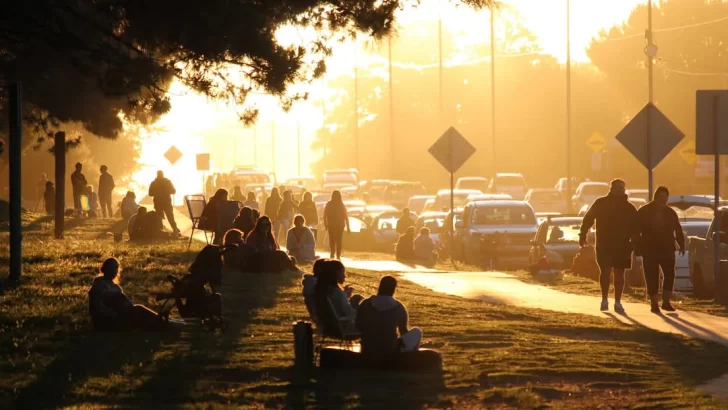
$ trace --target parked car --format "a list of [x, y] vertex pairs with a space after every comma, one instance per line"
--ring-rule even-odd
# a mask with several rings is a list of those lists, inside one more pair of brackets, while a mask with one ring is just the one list
[[571, 188], [570, 186], [572, 192], [567, 192], [567, 177], [562, 177], [556, 182], [555, 189], [562, 193], [566, 199], [572, 196], [576, 188], [583, 182], [589, 182], [589, 178], [584, 178], [572, 177], [571, 180]]
[[359, 193], [363, 196], [367, 196], [372, 204], [383, 204], [383, 199], [384, 191], [388, 185], [393, 181], [390, 180], [373, 180], [369, 181], [364, 181], [360, 182], [358, 187]]
[[511, 200], [514, 198], [507, 194], [492, 194], [486, 193], [484, 194], [473, 194], [469, 195], [466, 202], [486, 201], [493, 200]]
[[494, 266], [501, 269], [518, 269], [527, 267], [531, 241], [539, 228], [532, 208], [526, 201], [484, 201], [468, 203], [464, 208], [462, 219], [462, 228], [457, 229], [457, 235], [461, 237], [464, 262], [479, 264], [483, 263], [487, 252], [492, 253]]
[[415, 195], [410, 198], [408, 202], [407, 207], [413, 212], [419, 214], [425, 211], [428, 200], [432, 199], [433, 203], [437, 196], [433, 195]]
[[[668, 203], [678, 214], [686, 237], [687, 256], [676, 255], [676, 275], [675, 290], [688, 290], [692, 288], [694, 294], [699, 297], [711, 297], [714, 293], [714, 249], [713, 234], [715, 227], [713, 202], [711, 198], [703, 196], [670, 196]], [[720, 208], [721, 224], [721, 232], [728, 231], [724, 226], [728, 226], [728, 208]], [[726, 259], [728, 255], [728, 246], [725, 239], [721, 237], [720, 254], [720, 260]]]
[[540, 225], [532, 241], [529, 253], [529, 265], [533, 265], [538, 263], [542, 257], [546, 257], [550, 267], [562, 270], [571, 268], [573, 260], [580, 248], [579, 243], [579, 233], [583, 218], [579, 217], [550, 217]]
[[513, 199], [521, 200], [524, 198], [528, 188], [526, 184], [525, 179], [521, 173], [499, 173], [490, 181], [489, 190], [490, 193], [499, 193], [511, 195]]
[[525, 199], [537, 213], [549, 212], [560, 213], [567, 213], [567, 201], [563, 194], [555, 189], [530, 189], [526, 195]]
[[348, 208], [347, 211], [348, 215], [352, 217], [356, 217], [361, 219], [368, 223], [370, 223], [379, 215], [384, 212], [401, 212], [401, 210], [388, 205], [367, 205], [362, 207], [356, 207]]
[[646, 189], [629, 189], [625, 191], [629, 198], [636, 198], [644, 200], [645, 202], [649, 202], [650, 200], [649, 195], [649, 191]]
[[471, 189], [478, 190], [484, 192], [488, 192], [489, 186], [489, 182], [487, 178], [481, 177], [462, 177], [457, 180], [455, 187], [457, 189]]
[[407, 204], [410, 198], [415, 195], [426, 195], [426, 190], [423, 184], [419, 182], [393, 181], [385, 187], [383, 194], [383, 204], [390, 205], [400, 210], [407, 206]]
[[609, 191], [609, 184], [602, 182], [583, 182], [578, 187], [572, 198], [572, 204], [574, 209], [580, 209], [585, 205], [589, 206], [600, 197], [607, 195]]
[[331, 190], [346, 186], [351, 186], [358, 187], [359, 181], [359, 170], [352, 168], [350, 169], [337, 169], [324, 171], [323, 176], [323, 186], [324, 190]]
[[[434, 205], [436, 211], [449, 211], [451, 204], [451, 193], [450, 189], [442, 189], [437, 192], [436, 199]], [[477, 190], [454, 190], [453, 195], [455, 208], [462, 208], [467, 202], [469, 196], [476, 194], [482, 194], [482, 192]]]
[[287, 189], [290, 189], [297, 193], [305, 189], [307, 191], [313, 191], [318, 189], [318, 184], [314, 177], [310, 176], [298, 176], [287, 179], [283, 184]]

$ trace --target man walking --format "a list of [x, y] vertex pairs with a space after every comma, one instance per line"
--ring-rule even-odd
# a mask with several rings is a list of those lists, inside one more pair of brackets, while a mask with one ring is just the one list
[[164, 177], [163, 171], [157, 171], [157, 178], [150, 184], [149, 191], [149, 196], [153, 198], [155, 211], [160, 215], [165, 215], [175, 233], [179, 233], [180, 231], [177, 226], [174, 217], [172, 200], [172, 196], [177, 192], [171, 181]]
[[98, 192], [99, 202], [101, 207], [101, 211], [104, 218], [113, 218], [112, 201], [112, 193], [115, 186], [114, 180], [112, 175], [108, 173], [108, 167], [105, 165], [101, 165], [100, 170], [101, 174], [99, 179]]
[[677, 214], [672, 208], [668, 207], [669, 190], [663, 186], [659, 186], [654, 193], [653, 200], [638, 210], [639, 223], [641, 232], [640, 248], [643, 258], [643, 262], [645, 281], [650, 299], [652, 313], [660, 313], [658, 303], [659, 279], [661, 269], [664, 276], [662, 300], [663, 298], [662, 309], [668, 311], [676, 311], [670, 302], [676, 273], [676, 260], [675, 255], [677, 242], [681, 255], [685, 254], [685, 243], [684, 234]]
[[615, 299], [614, 310], [618, 313], [625, 313], [621, 301], [625, 280], [625, 269], [631, 268], [633, 245], [639, 235], [639, 229], [637, 211], [627, 198], [625, 182], [619, 179], [611, 181], [609, 194], [597, 199], [590, 207], [582, 222], [579, 241], [581, 247], [586, 245], [587, 234], [596, 221], [596, 249], [597, 263], [600, 269], [600, 283], [602, 295], [601, 310], [604, 311], [608, 310], [608, 297], [610, 282], [610, 274], [614, 274]]
[[72, 191], [74, 204], [74, 208], [77, 214], [78, 215], [83, 213], [81, 201], [81, 196], [85, 194], [87, 186], [88, 186], [86, 178], [82, 172], [82, 163], [76, 163], [75, 167], [75, 171], [71, 174]]

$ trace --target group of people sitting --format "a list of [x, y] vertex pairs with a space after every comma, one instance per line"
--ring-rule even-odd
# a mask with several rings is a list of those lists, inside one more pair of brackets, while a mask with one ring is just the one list
[[[242, 204], [236, 201], [228, 201], [228, 192], [221, 188], [210, 200], [205, 207], [202, 214], [200, 228], [214, 232], [213, 243], [222, 245], [226, 247], [237, 246], [236, 256], [231, 256], [230, 260], [237, 259], [247, 261], [251, 261], [250, 255], [257, 253], [279, 254], [271, 259], [278, 261], [283, 261], [281, 254], [286, 255], [280, 249], [275, 230], [276, 224], [269, 216], [261, 216], [259, 210]], [[310, 263], [316, 260], [316, 241], [314, 232], [306, 226], [306, 218], [301, 214], [297, 214], [291, 217], [294, 226], [287, 229], [286, 242], [288, 254], [292, 263]], [[294, 212], [299, 207], [293, 204], [289, 191], [286, 191], [286, 198], [278, 208], [287, 209], [286, 213]], [[225, 215], [230, 209], [237, 210], [237, 215], [229, 218]], [[253, 268], [260, 268], [259, 263], [253, 262]], [[231, 219], [230, 226], [226, 226], [226, 219]], [[286, 201], [291, 201], [290, 205], [286, 207]], [[231, 262], [234, 267], [239, 261]], [[263, 258], [253, 258], [255, 262]]]
[[405, 263], [411, 263], [420, 264], [424, 266], [431, 267], [435, 266], [439, 257], [434, 240], [432, 239], [430, 229], [426, 227], [421, 228], [418, 236], [415, 235], [416, 230], [414, 226], [410, 226], [399, 238], [396, 245], [396, 260]]
[[347, 271], [341, 261], [329, 259], [320, 259], [313, 264], [313, 274], [304, 274], [302, 282], [302, 292], [306, 306], [313, 321], [328, 334], [335, 334], [341, 337], [361, 336], [361, 352], [366, 357], [374, 359], [385, 359], [398, 352], [418, 350], [422, 337], [422, 331], [418, 328], [409, 328], [407, 311], [404, 305], [393, 297], [398, 283], [395, 277], [385, 275], [380, 281], [378, 294], [365, 299], [361, 294], [355, 294], [353, 287], [345, 285]]
[[127, 228], [130, 241], [144, 241], [170, 239], [170, 233], [165, 231], [163, 222], [162, 215], [153, 210], [149, 212], [145, 206], [140, 206], [135, 214], [128, 219]]

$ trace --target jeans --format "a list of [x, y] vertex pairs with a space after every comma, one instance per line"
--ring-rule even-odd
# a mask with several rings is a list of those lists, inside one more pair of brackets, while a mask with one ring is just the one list
[[340, 258], [342, 251], [342, 244], [343, 240], [344, 228], [331, 228], [328, 232], [329, 236], [330, 248], [330, 254], [331, 258]]
[[659, 281], [660, 271], [661, 269], [664, 276], [663, 291], [673, 291], [674, 283], [676, 272], [676, 260], [674, 255], [670, 256], [643, 255], [643, 268], [648, 295], [657, 295], [659, 290]]
[[111, 191], [107, 193], [99, 193], [99, 201], [101, 209], [101, 213], [104, 218], [112, 218], [114, 214], [112, 207], [112, 199]]

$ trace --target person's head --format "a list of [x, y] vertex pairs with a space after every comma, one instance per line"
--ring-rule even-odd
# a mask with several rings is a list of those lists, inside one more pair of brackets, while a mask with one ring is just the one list
[[326, 258], [322, 258], [315, 261], [312, 266], [313, 276], [318, 277], [322, 274], [320, 273], [324, 270], [325, 264], [330, 260]]
[[659, 186], [655, 191], [653, 197], [653, 201], [660, 205], [661, 206], [667, 206], [669, 197], [669, 191], [667, 187], [663, 186]]
[[54, 187], [54, 185], [52, 181], [46, 181], [45, 187], [47, 188], [45, 189], [53, 189]]
[[101, 165], [100, 170], [101, 173], [106, 173], [108, 171], [108, 167], [105, 165]]
[[228, 190], [220, 188], [222, 189], [218, 189], [214, 195], [214, 198], [218, 201], [227, 201], [228, 199], [228, 194], [229, 196]]
[[406, 235], [410, 236], [414, 236], [416, 231], [415, 227], [413, 226], [409, 226], [406, 231]]
[[158, 172], [157, 170], [157, 178], [164, 178], [164, 174], [163, 171], [159, 170]]
[[237, 229], [229, 229], [225, 234], [223, 240], [223, 246], [235, 245], [239, 245], [243, 243], [243, 232]]
[[294, 217], [294, 226], [296, 227], [300, 227], [304, 226], [305, 222], [305, 219], [303, 215], [302, 215], [299, 214]]
[[610, 186], [610, 193], [621, 195], [625, 195], [626, 191], [626, 184], [623, 180], [619, 179], [615, 179], [611, 181]]
[[75, 164], [75, 168], [77, 171], [81, 171], [82, 169], [82, 165], [81, 163], [77, 163]]
[[92, 185], [87, 185], [86, 189], [86, 193], [88, 194], [92, 194], [94, 192], [93, 187]]
[[333, 190], [331, 198], [332, 202], [338, 203], [342, 203], [343, 201], [341, 192], [338, 190]]
[[285, 190], [283, 193], [283, 195], [284, 199], [289, 200], [293, 199], [292, 198], [292, 191], [290, 190]]
[[397, 281], [395, 277], [388, 275], [381, 278], [379, 286], [377, 295], [380, 296], [390, 296], [390, 297], [394, 296], [395, 291], [397, 286]]
[[137, 211], [137, 215], [140, 216], [148, 215], [147, 214], [147, 208], [143, 206], [140, 206]]
[[46, 173], [42, 173], [41, 176], [41, 180], [45, 181], [46, 179], [47, 181], [47, 175]]
[[334, 273], [336, 279], [336, 283], [342, 285], [345, 283], [346, 277], [346, 271], [345, 267], [341, 261], [337, 260], [330, 260], [325, 266], [325, 270], [329, 270]]
[[254, 192], [250, 191], [247, 195], [247, 201], [251, 202], [255, 202], [256, 201], [256, 197]]
[[271, 220], [268, 216], [264, 216], [259, 218], [257, 222], [253, 231], [257, 234], [264, 235], [271, 234], [272, 230], [272, 225]]
[[279, 191], [277, 187], [273, 187], [271, 190], [270, 198], [276, 198], [280, 197], [280, 195]]
[[405, 208], [402, 210], [402, 214], [403, 218], [405, 216], [410, 216], [410, 212], [411, 212], [409, 208]]
[[108, 258], [101, 264], [99, 273], [102, 274], [105, 279], [114, 281], [118, 282], [121, 271], [121, 266], [119, 261], [115, 258]]
[[305, 192], [303, 196], [303, 200], [307, 202], [311, 202], [313, 201], [313, 197], [312, 193], [307, 191], [308, 192]]
[[240, 186], [235, 186], [234, 189], [234, 193], [235, 195], [239, 194], [243, 194], [242, 193]]
[[429, 237], [431, 232], [429, 228], [427, 227], [422, 227], [420, 230], [420, 235], [424, 237]]

